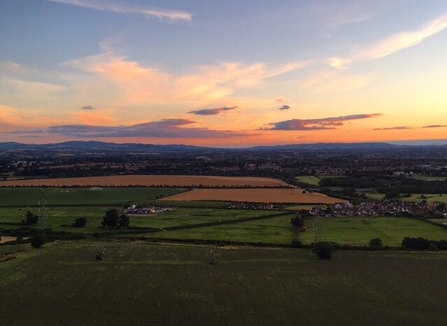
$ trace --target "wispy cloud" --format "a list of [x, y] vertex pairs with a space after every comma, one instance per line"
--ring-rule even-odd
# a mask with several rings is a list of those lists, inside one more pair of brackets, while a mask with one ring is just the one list
[[195, 121], [184, 119], [165, 119], [162, 120], [127, 126], [101, 126], [79, 125], [65, 125], [48, 127], [47, 133], [57, 134], [69, 137], [84, 138], [129, 138], [127, 137], [151, 138], [227, 138], [243, 136], [249, 136], [248, 134], [229, 131], [227, 130], [214, 130], [206, 128], [194, 128], [188, 127], [184, 127], [195, 123]]
[[393, 35], [378, 42], [355, 53], [350, 57], [347, 58], [333, 57], [327, 59], [327, 63], [332, 67], [340, 69], [346, 68], [353, 63], [359, 61], [368, 61], [383, 58], [396, 52], [416, 45], [422, 42], [426, 39], [442, 31], [447, 28], [447, 15], [444, 15], [428, 23], [418, 30], [404, 32]]
[[201, 106], [215, 105], [215, 103], [225, 101], [228, 96], [239, 89], [253, 88], [258, 86], [266, 80], [304, 67], [307, 62], [296, 62], [272, 67], [262, 63], [245, 64], [233, 62], [220, 62], [214, 65], [206, 65], [194, 67], [188, 73], [176, 75], [155, 67], [144, 66], [134, 61], [130, 61], [125, 58], [117, 56], [112, 53], [105, 53], [98, 55], [86, 57], [65, 63], [65, 66], [88, 74], [89, 76], [80, 80], [76, 86], [79, 93], [90, 94], [94, 88], [96, 95], [91, 94], [92, 98], [97, 97], [98, 91], [111, 94], [108, 98], [113, 97], [124, 105], [145, 104], [188, 103], [196, 107]]
[[376, 131], [393, 130], [405, 130], [414, 129], [413, 127], [405, 126], [397, 126], [395, 127], [389, 127], [379, 128], [375, 128], [372, 130]]
[[424, 126], [421, 128], [446, 128], [447, 126], [447, 125], [443, 125], [438, 124], [434, 125], [430, 125]]
[[82, 110], [94, 110], [94, 107], [90, 105], [85, 106], [81, 107]]
[[123, 14], [138, 14], [146, 16], [156, 17], [160, 19], [165, 19], [173, 21], [175, 20], [186, 21], [192, 21], [192, 13], [185, 11], [179, 11], [166, 9], [162, 9], [143, 7], [136, 7], [124, 4], [124, 2], [120, 3], [116, 3], [108, 1], [88, 0], [48, 0], [48, 1], [57, 3], [77, 6], [96, 10], [113, 12]]
[[289, 110], [290, 108], [290, 106], [288, 105], [284, 105], [282, 106], [277, 110], [283, 111], [284, 110]]
[[346, 121], [374, 118], [379, 116], [382, 114], [354, 114], [356, 115], [351, 115], [335, 117], [331, 117], [316, 119], [294, 119], [272, 123], [268, 125], [272, 127], [263, 128], [263, 130], [315, 130], [336, 129], [341, 126], [343, 126]]
[[331, 22], [329, 23], [328, 27], [333, 28], [341, 27], [341, 26], [359, 23], [367, 21], [371, 19], [371, 15], [367, 14], [360, 14], [356, 15], [348, 15], [337, 17]]
[[217, 115], [225, 111], [230, 111], [235, 109], [239, 107], [235, 106], [232, 106], [234, 107], [224, 107], [208, 109], [202, 109], [188, 112], [189, 114], [202, 115]]
[[324, 94], [351, 91], [353, 91], [363, 87], [369, 83], [373, 76], [363, 75], [359, 75], [349, 74], [337, 70], [333, 71], [327, 72], [328, 71], [314, 73], [306, 77], [301, 83], [301, 88], [304, 90], [310, 90], [315, 92]]

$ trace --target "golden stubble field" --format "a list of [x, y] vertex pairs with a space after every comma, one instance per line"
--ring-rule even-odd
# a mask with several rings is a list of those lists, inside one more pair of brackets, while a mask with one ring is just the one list
[[254, 188], [261, 187], [288, 187], [286, 183], [279, 179], [252, 177], [225, 177], [215, 176], [157, 175], [123, 175], [121, 176], [87, 177], [73, 178], [41, 179], [0, 181], [0, 187], [39, 187], [43, 186], [50, 187], [71, 187], [75, 186], [90, 187], [96, 186], [101, 187], [153, 186], [182, 187], [199, 187], [203, 186], [208, 187], [250, 187]]
[[293, 188], [287, 189], [271, 188], [273, 189], [196, 189], [168, 197], [163, 198], [162, 200], [181, 201], [218, 201], [241, 202], [266, 203], [285, 203], [308, 204], [331, 204], [345, 202], [344, 200], [333, 198], [323, 194], [317, 193], [303, 193], [302, 189]]

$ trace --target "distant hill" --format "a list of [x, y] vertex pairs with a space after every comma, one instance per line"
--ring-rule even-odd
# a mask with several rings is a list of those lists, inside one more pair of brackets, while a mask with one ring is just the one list
[[346, 150], [385, 149], [389, 149], [399, 147], [399, 145], [397, 145], [386, 143], [380, 143], [376, 142], [374, 143], [325, 143], [303, 144], [290, 144], [286, 145], [266, 146], [258, 146], [250, 148], [253, 150]]
[[66, 142], [49, 144], [26, 144], [10, 142], [0, 143], [0, 151], [21, 150], [43, 150], [50, 151], [54, 150], [59, 151], [67, 150], [72, 151], [93, 151], [116, 152], [126, 152], [149, 153], [189, 152], [192, 151], [213, 151], [213, 148], [200, 147], [187, 145], [179, 145], [175, 144], [169, 145], [156, 145], [150, 144], [128, 143], [120, 144], [116, 143], [93, 141], [70, 141]]
[[294, 144], [263, 146], [258, 146], [242, 148], [216, 148], [177, 144], [161, 145], [134, 143], [125, 143], [121, 144], [108, 142], [92, 141], [68, 141], [68, 142], [45, 144], [26, 144], [14, 142], [6, 142], [0, 143], [0, 152], [11, 151], [54, 151], [85, 152], [134, 153], [204, 153], [238, 151], [298, 151], [302, 150], [307, 151], [349, 150], [375, 150], [402, 149], [420, 147], [446, 148], [447, 145], [437, 145], [429, 144], [425, 145], [393, 144], [380, 142], [362, 143], [324, 143], [302, 144]]

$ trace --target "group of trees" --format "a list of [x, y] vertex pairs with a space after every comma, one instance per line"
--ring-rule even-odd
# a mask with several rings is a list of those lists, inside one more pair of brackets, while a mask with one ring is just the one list
[[447, 240], [438, 240], [440, 241], [426, 239], [421, 237], [415, 238], [408, 237], [404, 238], [402, 242], [402, 246], [404, 249], [415, 250], [435, 250], [433, 251], [442, 250], [447, 250]]
[[105, 215], [101, 224], [103, 227], [118, 228], [127, 228], [129, 225], [130, 221], [128, 216], [124, 214], [125, 213], [120, 214], [117, 209], [111, 209], [107, 210]]
[[[106, 211], [106, 212], [101, 223], [102, 227], [119, 228], [127, 228], [130, 222], [129, 217], [124, 214], [120, 214], [117, 209], [110, 209]], [[37, 224], [39, 220], [39, 216], [35, 214], [30, 211], [28, 211], [25, 216], [25, 219], [21, 220], [21, 224], [29, 226]], [[87, 225], [87, 221], [86, 217], [80, 217], [75, 219], [74, 223], [72, 223], [72, 227], [78, 228], [82, 228]]]
[[30, 211], [28, 211], [25, 216], [25, 219], [21, 221], [21, 224], [26, 225], [33, 225], [37, 224], [39, 220], [39, 216], [35, 214]]

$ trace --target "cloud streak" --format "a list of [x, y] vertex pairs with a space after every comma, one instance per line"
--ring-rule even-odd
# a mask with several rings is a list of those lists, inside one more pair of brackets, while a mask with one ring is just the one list
[[94, 0], [48, 0], [48, 1], [61, 4], [72, 5], [80, 7], [103, 11], [113, 12], [121, 14], [137, 14], [159, 18], [160, 20], [181, 21], [185, 21], [189, 22], [192, 21], [192, 13], [184, 11], [178, 11], [166, 9], [145, 8], [141, 7], [135, 7], [127, 5], [123, 3], [116, 3], [106, 2]]
[[426, 129], [429, 128], [446, 128], [447, 126], [447, 125], [443, 125], [438, 124], [434, 125], [430, 125], [424, 126], [422, 128]]
[[408, 31], [396, 34], [382, 40], [356, 53], [349, 58], [332, 57], [327, 59], [327, 63], [331, 66], [338, 69], [343, 69], [348, 67], [353, 63], [360, 61], [369, 61], [383, 58], [401, 50], [418, 45], [426, 39], [441, 32], [447, 28], [447, 15], [444, 15], [428, 23], [418, 30]]
[[338, 127], [343, 126], [346, 121], [365, 119], [374, 118], [382, 115], [380, 114], [354, 114], [356, 115], [351, 115], [335, 117], [331, 117], [316, 119], [294, 119], [271, 123], [271, 127], [264, 128], [263, 130], [281, 130], [286, 131], [309, 130], [317, 130], [338, 129]]
[[[260, 86], [265, 80], [305, 67], [308, 62], [297, 62], [271, 67], [263, 63], [243, 64], [235, 62], [220, 62], [214, 65], [205, 65], [194, 67], [187, 73], [177, 75], [154, 67], [143, 66], [137, 62], [127, 60], [112, 53], [103, 53], [103, 54], [86, 57], [65, 63], [64, 66], [84, 73], [84, 78], [74, 85], [78, 92], [84, 94], [89, 94], [93, 97], [99, 97], [98, 93], [103, 93], [105, 98], [128, 105], [179, 103], [183, 104], [187, 102], [193, 107], [213, 105], [217, 102], [227, 101], [226, 97], [239, 89], [254, 88]], [[91, 93], [93, 88], [96, 93]]]
[[414, 129], [413, 127], [403, 126], [397, 126], [395, 127], [389, 127], [379, 128], [375, 128], [372, 130], [377, 131], [394, 130], [407, 130]]
[[290, 108], [290, 106], [288, 105], [284, 105], [282, 106], [277, 110], [283, 111], [284, 110], [289, 110]]
[[208, 109], [204, 109], [192, 111], [187, 112], [190, 114], [201, 115], [217, 115], [221, 113], [226, 111], [230, 111], [235, 109], [239, 107], [236, 106], [232, 106], [234, 107], [224, 107]]
[[82, 138], [127, 138], [131, 137], [148, 138], [187, 138], [191, 139], [198, 138], [228, 138], [244, 136], [248, 136], [250, 134], [234, 132], [226, 130], [214, 130], [206, 128], [186, 128], [184, 127], [195, 123], [195, 121], [184, 119], [166, 119], [162, 120], [127, 126], [101, 126], [79, 125], [70, 125], [52, 126], [47, 129], [47, 133], [63, 135], [67, 137]]

